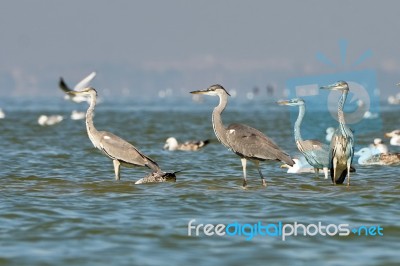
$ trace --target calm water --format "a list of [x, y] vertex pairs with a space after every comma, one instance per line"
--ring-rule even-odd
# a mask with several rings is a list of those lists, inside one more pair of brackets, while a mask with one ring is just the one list
[[[274, 162], [261, 164], [269, 186], [263, 188], [253, 164], [248, 165], [248, 190], [242, 190], [241, 167], [240, 159], [216, 141], [211, 124], [211, 110], [218, 99], [212, 99], [204, 104], [140, 106], [136, 104], [112, 105], [106, 102], [97, 106], [95, 120], [98, 129], [110, 131], [126, 139], [159, 163], [163, 170], [181, 170], [176, 183], [133, 185], [148, 172], [145, 168], [122, 168], [122, 181], [114, 181], [112, 162], [93, 147], [86, 134], [83, 120], [75, 121], [68, 119], [72, 109], [86, 110], [86, 104], [61, 103], [57, 105], [36, 104], [31, 107], [25, 104], [3, 106], [8, 117], [0, 121], [1, 133], [0, 181], [1, 193], [0, 214], [0, 265], [177, 265], [185, 262], [202, 265], [241, 265], [245, 264], [294, 265], [399, 265], [400, 258], [400, 214], [399, 199], [400, 183], [398, 166], [358, 166], [349, 190], [344, 186], [332, 186], [329, 180], [317, 179], [309, 174], [288, 174]], [[194, 225], [239, 223], [288, 224], [349, 224], [349, 229], [377, 225], [383, 227], [383, 236], [357, 236], [352, 233], [348, 236], [288, 236], [285, 242], [278, 236], [256, 236], [248, 241], [245, 236], [188, 236], [188, 221], [195, 219]], [[224, 114], [224, 124], [235, 122], [246, 123], [263, 131], [291, 154], [296, 154], [289, 117], [288, 109], [261, 102], [249, 105], [236, 105], [232, 100]], [[383, 132], [399, 128], [399, 107], [382, 107], [383, 131], [366, 133], [356, 132], [358, 147], [369, 144], [374, 137], [383, 137]], [[168, 136], [174, 136], [181, 140], [210, 138], [214, 141], [200, 152], [170, 152], [161, 150], [165, 140]], [[40, 114], [63, 114], [66, 119], [56, 126], [42, 127], [36, 123]], [[314, 113], [315, 128], [306, 130], [314, 131], [315, 138], [323, 139], [325, 129], [324, 114]], [[377, 126], [372, 119], [370, 126]]]

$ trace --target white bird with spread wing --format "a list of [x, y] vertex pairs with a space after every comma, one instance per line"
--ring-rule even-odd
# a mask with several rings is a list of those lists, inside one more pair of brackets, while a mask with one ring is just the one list
[[75, 85], [73, 89], [72, 89], [67, 85], [62, 77], [60, 78], [59, 85], [60, 89], [66, 93], [65, 98], [66, 100], [70, 100], [77, 103], [83, 102], [87, 102], [90, 103], [90, 99], [86, 95], [76, 94], [72, 94], [69, 92], [77, 91], [81, 91], [89, 86], [90, 82], [93, 80], [96, 75], [96, 72], [92, 72], [78, 83]]

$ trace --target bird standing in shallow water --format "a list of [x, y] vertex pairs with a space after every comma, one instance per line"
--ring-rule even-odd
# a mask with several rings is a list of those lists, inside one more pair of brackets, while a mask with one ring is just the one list
[[294, 163], [290, 156], [282, 150], [270, 139], [258, 130], [243, 124], [231, 124], [226, 128], [222, 122], [221, 115], [227, 104], [229, 93], [220, 85], [213, 85], [205, 90], [192, 91], [191, 94], [201, 94], [220, 97], [218, 106], [214, 108], [212, 115], [212, 122], [215, 134], [218, 140], [225, 146], [241, 157], [243, 172], [243, 187], [247, 186], [246, 168], [247, 160], [249, 160], [255, 163], [260, 176], [263, 186], [267, 185], [264, 177], [259, 167], [259, 161], [273, 160], [280, 161], [292, 166]]
[[115, 175], [115, 180], [120, 180], [120, 166], [130, 167], [141, 166], [145, 166], [151, 169], [153, 172], [152, 176], [155, 177], [159, 176], [161, 178], [167, 175], [170, 177], [175, 175], [175, 173], [168, 173], [162, 172], [160, 168], [156, 162], [143, 154], [131, 144], [119, 137], [109, 132], [103, 131], [98, 131], [95, 127], [93, 121], [93, 114], [96, 103], [97, 93], [94, 88], [89, 87], [81, 91], [69, 91], [68, 93], [75, 95], [85, 95], [90, 97], [90, 105], [86, 114], [86, 127], [89, 138], [95, 147], [102, 151], [106, 155], [113, 160]]
[[351, 185], [350, 184], [350, 169], [354, 154], [354, 139], [352, 131], [347, 126], [345, 122], [343, 108], [345, 102], [349, 91], [349, 85], [344, 81], [339, 81], [339, 82], [326, 86], [321, 87], [320, 89], [335, 90], [342, 91], [342, 94], [339, 100], [338, 105], [338, 118], [339, 126], [336, 130], [332, 138], [330, 148], [330, 152], [329, 156], [330, 164], [331, 177], [333, 184], [342, 184], [347, 176], [347, 186]]
[[298, 150], [302, 153], [309, 164], [314, 167], [315, 174], [318, 178], [319, 169], [323, 169], [324, 174], [326, 179], [328, 178], [329, 156], [329, 145], [324, 144], [317, 140], [303, 140], [302, 138], [300, 129], [303, 118], [305, 114], [305, 103], [303, 99], [299, 98], [293, 98], [295, 99], [280, 101], [277, 103], [280, 105], [295, 106], [299, 106], [299, 114], [294, 126], [294, 134], [295, 140]]

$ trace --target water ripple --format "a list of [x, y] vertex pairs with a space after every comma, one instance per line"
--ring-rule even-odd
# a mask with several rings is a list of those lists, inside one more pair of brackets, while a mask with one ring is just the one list
[[[372, 166], [357, 166], [357, 172], [352, 177], [350, 189], [343, 185], [332, 186], [330, 181], [307, 174], [289, 175], [274, 162], [260, 164], [269, 186], [264, 188], [253, 164], [248, 164], [248, 189], [242, 189], [242, 170], [239, 158], [217, 142], [212, 129], [209, 110], [175, 111], [171, 112], [126, 110], [109, 108], [103, 111], [100, 104], [94, 120], [98, 128], [111, 131], [132, 142], [143, 152], [157, 161], [164, 170], [181, 170], [176, 183], [134, 185], [134, 182], [147, 174], [150, 170], [143, 168], [121, 168], [122, 180], [115, 182], [112, 162], [95, 149], [89, 141], [82, 122], [65, 120], [55, 127], [39, 127], [35, 121], [41, 111], [34, 112], [16, 111], [9, 116], [19, 119], [3, 121], [3, 155], [0, 159], [0, 183], [2, 198], [0, 205], [0, 265], [91, 265], [95, 264], [142, 265], [157, 265], [189, 263], [203, 265], [222, 263], [228, 265], [259, 264], [273, 264], [308, 265], [312, 264], [345, 265], [350, 261], [355, 265], [396, 265], [400, 259], [397, 251], [400, 247], [400, 212], [398, 207], [400, 184], [397, 167]], [[188, 236], [188, 222], [196, 218], [196, 224], [243, 223], [298, 223], [348, 224], [353, 227], [381, 225], [384, 229], [384, 236], [347, 236], [321, 237], [299, 236], [283, 241], [277, 236], [257, 236], [248, 242], [244, 236]], [[233, 110], [225, 115], [226, 123], [243, 121], [265, 132], [290, 153], [296, 152], [286, 112], [273, 109], [263, 112], [259, 110], [244, 112]], [[169, 135], [183, 140], [210, 138], [213, 143], [198, 152], [171, 152], [162, 150], [163, 143]], [[393, 124], [396, 118], [395, 113], [385, 113], [385, 120]], [[373, 136], [367, 134], [356, 139], [362, 144], [367, 143]]]

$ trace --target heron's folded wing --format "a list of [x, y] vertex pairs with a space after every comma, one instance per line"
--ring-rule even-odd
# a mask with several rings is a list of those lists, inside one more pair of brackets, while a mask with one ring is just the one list
[[307, 159], [312, 161], [316, 164], [328, 165], [329, 163], [329, 146], [317, 140], [305, 140], [301, 141], [298, 141], [297, 143], [299, 150], [305, 154], [306, 156], [307, 154]]
[[158, 170], [159, 168], [156, 162], [150, 158], [141, 153], [138, 149], [128, 142], [117, 136], [111, 133], [105, 132], [101, 132], [102, 135], [100, 141], [100, 147], [110, 158], [122, 161], [126, 163], [141, 166], [148, 166], [153, 169], [154, 168]]
[[228, 127], [227, 136], [227, 140], [231, 148], [234, 152], [246, 157], [251, 158], [255, 158], [263, 160], [278, 160], [286, 163], [289, 165], [293, 165], [294, 163], [288, 154], [284, 152], [281, 148], [270, 139], [262, 133], [255, 129], [245, 125], [239, 124], [233, 124]]

